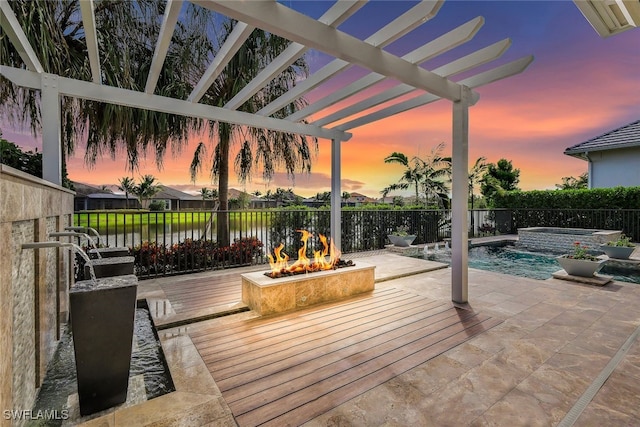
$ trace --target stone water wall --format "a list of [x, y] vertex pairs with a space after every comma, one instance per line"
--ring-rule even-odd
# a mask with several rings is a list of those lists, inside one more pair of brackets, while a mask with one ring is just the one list
[[21, 249], [23, 243], [49, 240], [46, 235], [55, 231], [63, 231], [64, 227], [71, 225], [73, 212], [73, 192], [0, 164], [0, 426], [23, 425], [26, 420], [17, 420], [8, 411], [26, 411], [32, 408], [38, 388], [42, 382], [47, 365], [53, 354], [60, 336], [62, 322], [66, 320], [68, 294], [71, 278], [70, 268], [71, 260], [67, 250], [58, 248], [36, 249]]
[[540, 227], [518, 228], [518, 241], [517, 246], [528, 250], [535, 251], [563, 253], [568, 253], [573, 252], [575, 246], [575, 242], [580, 242], [580, 245], [588, 247], [589, 251], [596, 253], [603, 253], [599, 249], [600, 245], [613, 240], [617, 240], [622, 231], [608, 230], [583, 229]]

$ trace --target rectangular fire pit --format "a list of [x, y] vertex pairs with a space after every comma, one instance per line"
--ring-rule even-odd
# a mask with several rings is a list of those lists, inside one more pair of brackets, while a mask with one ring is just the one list
[[333, 270], [321, 271], [273, 279], [260, 272], [242, 274], [242, 301], [260, 316], [297, 310], [316, 304], [340, 300], [362, 293], [374, 290], [374, 274], [375, 266], [358, 261], [356, 265]]

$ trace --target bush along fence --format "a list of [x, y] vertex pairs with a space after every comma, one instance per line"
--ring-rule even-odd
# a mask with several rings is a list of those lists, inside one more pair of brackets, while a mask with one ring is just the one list
[[[145, 278], [254, 264], [267, 264], [267, 257], [279, 243], [285, 244], [283, 251], [295, 260], [301, 247], [299, 230], [304, 229], [314, 234], [308, 245], [307, 257], [312, 258], [314, 250], [323, 249], [317, 234], [330, 237], [330, 211], [326, 209], [283, 208], [276, 210], [229, 211], [231, 245], [223, 248], [217, 244], [216, 228], [217, 212], [187, 211], [176, 212], [104, 211], [79, 212], [75, 214], [74, 225], [94, 227], [101, 235], [100, 244], [104, 246], [129, 246], [135, 259], [137, 276]], [[534, 209], [498, 209], [494, 210], [475, 210], [469, 213], [469, 237], [504, 234], [517, 234], [517, 228], [539, 226], [578, 228], [620, 229], [635, 242], [640, 241], [640, 210]], [[450, 211], [421, 209], [377, 209], [371, 210], [350, 208], [342, 210], [341, 252], [348, 253], [383, 249], [389, 242], [387, 236], [401, 226], [416, 237], [414, 244], [434, 243], [450, 236]]]

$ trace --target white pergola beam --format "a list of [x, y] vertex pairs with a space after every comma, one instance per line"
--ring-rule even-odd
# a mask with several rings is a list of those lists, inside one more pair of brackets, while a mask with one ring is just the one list
[[335, 57], [364, 67], [370, 70], [396, 79], [402, 82], [451, 100], [460, 100], [461, 87], [455, 83], [356, 38], [286, 7], [276, 2], [268, 1], [233, 2], [221, 0], [196, 0], [198, 4], [224, 14], [234, 19], [256, 26], [290, 40], [324, 52]]
[[[443, 35], [421, 47], [401, 57], [410, 62], [417, 64], [428, 60], [456, 47], [473, 38], [484, 23], [483, 17], [478, 17]], [[385, 76], [375, 73], [371, 73], [341, 89], [337, 90], [325, 97], [304, 108], [299, 110], [285, 119], [292, 121], [298, 121], [303, 119], [316, 112], [335, 104], [340, 101], [360, 92], [385, 79]]]
[[[505, 39], [451, 62], [436, 69], [432, 72], [445, 77], [452, 76], [472, 69], [478, 66], [499, 58], [508, 48], [511, 44], [510, 39]], [[405, 84], [401, 84], [368, 98], [313, 122], [316, 126], [322, 126], [345, 118], [399, 97], [414, 91], [415, 87]]]
[[18, 21], [8, 2], [4, 1], [0, 1], [0, 24], [11, 42], [26, 65], [28, 70], [43, 73], [43, 68]]
[[[443, 2], [431, 3], [422, 1], [369, 37], [364, 41], [368, 43], [376, 41], [377, 46], [381, 48], [394, 41], [407, 32], [407, 29], [399, 26], [400, 21], [406, 24], [407, 18], [411, 18], [410, 26], [409, 30], [413, 29], [435, 16]], [[323, 67], [315, 73], [257, 112], [257, 114], [267, 116], [272, 114], [279, 110], [289, 103], [302, 96], [335, 75], [351, 66], [348, 62], [339, 59], [335, 59]], [[381, 39], [380, 34], [387, 34], [386, 39]]]
[[[345, 130], [349, 130], [416, 108], [439, 100], [443, 98], [430, 94], [424, 94], [411, 99], [388, 107], [365, 116], [347, 122], [335, 127], [334, 129]], [[473, 88], [480, 87], [491, 83], [523, 72], [530, 64], [534, 60], [533, 56], [527, 56], [460, 81], [459, 84]]]
[[616, 0], [616, 3], [620, 9], [625, 18], [629, 24], [635, 27], [640, 27], [640, 1], [636, 0]]
[[85, 38], [93, 82], [99, 84], [102, 82], [97, 35], [96, 27], [95, 23], [94, 4], [93, 0], [80, 0], [80, 5], [81, 13], [85, 35]]
[[[230, 109], [237, 109], [255, 94], [300, 57], [309, 49], [298, 43], [292, 42], [283, 52], [270, 63], [250, 82], [222, 107]], [[337, 1], [319, 20], [319, 21], [331, 26], [335, 27], [341, 23], [367, 3], [366, 0], [355, 1], [347, 0]]]
[[165, 12], [158, 37], [158, 41], [156, 45], [145, 87], [145, 93], [152, 94], [155, 90], [169, 47], [179, 16], [182, 6], [183, 0], [167, 0]]
[[237, 52], [256, 27], [240, 22], [238, 22], [223, 44], [218, 53], [192, 92], [186, 100], [190, 102], [197, 103], [202, 97], [213, 83], [218, 76]]
[[[292, 123], [285, 120], [259, 116], [248, 113], [228, 110], [218, 107], [202, 104], [196, 104], [186, 101], [109, 86], [96, 84], [89, 82], [61, 77], [57, 77], [58, 92], [62, 95], [119, 105], [166, 113], [217, 121], [304, 135], [327, 139], [338, 139], [344, 141], [350, 139], [351, 134], [340, 131], [325, 129], [302, 123]], [[36, 89], [41, 89], [40, 74], [11, 67], [1, 67], [0, 73], [16, 84], [25, 87]]]

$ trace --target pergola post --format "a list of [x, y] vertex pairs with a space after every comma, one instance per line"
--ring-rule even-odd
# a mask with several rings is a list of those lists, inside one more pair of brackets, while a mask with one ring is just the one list
[[42, 140], [43, 147], [42, 152], [43, 166], [43, 179], [58, 185], [62, 185], [61, 167], [62, 163], [61, 125], [61, 102], [59, 94], [58, 78], [56, 75], [46, 74], [42, 74], [41, 89]]
[[336, 248], [341, 249], [341, 204], [342, 200], [341, 193], [341, 146], [342, 140], [333, 138], [332, 140], [331, 151], [331, 216], [330, 220], [331, 232], [331, 238]]
[[453, 102], [452, 159], [452, 202], [451, 206], [452, 218], [451, 244], [452, 248], [451, 269], [451, 281], [452, 301], [458, 303], [468, 303], [468, 235], [467, 220], [468, 208], [467, 204], [468, 186], [468, 132], [469, 128], [468, 117], [469, 100], [471, 92], [467, 86], [461, 86], [461, 100]]

